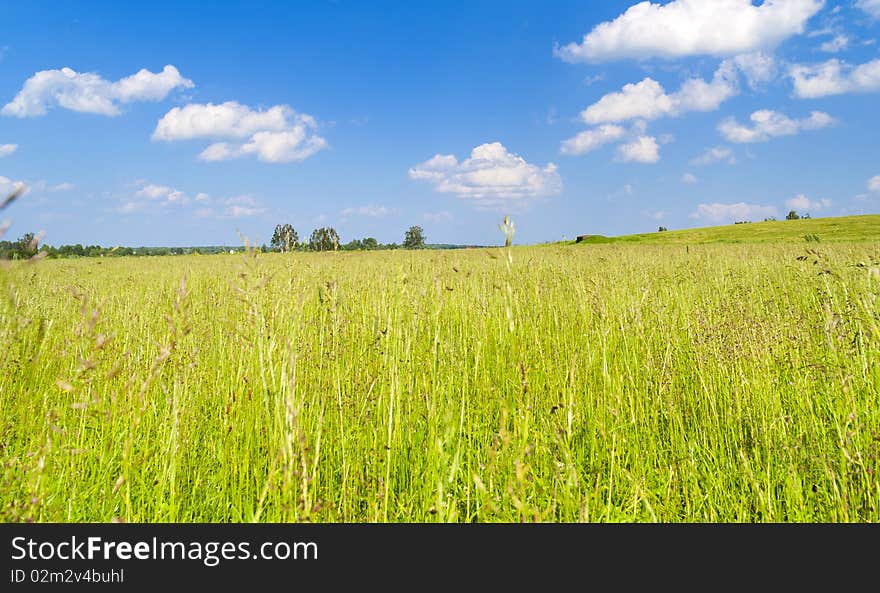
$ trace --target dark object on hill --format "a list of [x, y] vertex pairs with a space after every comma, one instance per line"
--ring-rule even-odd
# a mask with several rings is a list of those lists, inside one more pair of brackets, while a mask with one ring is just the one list
[[601, 235], [580, 235], [576, 237], [576, 243], [589, 242], [587, 243], [603, 242], [607, 238]]

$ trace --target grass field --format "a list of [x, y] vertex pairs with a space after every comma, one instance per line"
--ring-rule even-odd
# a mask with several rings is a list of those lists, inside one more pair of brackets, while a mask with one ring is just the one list
[[[688, 244], [565, 245], [448, 251], [234, 255], [46, 260], [0, 268], [0, 436], [3, 521], [663, 521], [879, 521], [880, 513], [880, 241], [847, 223], [839, 238], [861, 233], [855, 243], [830, 239], [831, 222], [813, 221], [725, 226], [732, 233], [798, 228], [778, 242], [702, 245], [695, 234]], [[820, 235], [822, 243], [794, 239], [810, 231]], [[675, 244], [677, 232], [653, 237]]]
[[600, 235], [590, 235], [581, 243], [588, 244], [627, 243], [650, 244], [679, 244], [732, 243], [787, 242], [802, 243], [807, 235], [817, 236], [820, 242], [835, 241], [880, 241], [880, 215], [861, 215], [857, 216], [760, 222], [640, 234], [617, 237], [608, 237]]

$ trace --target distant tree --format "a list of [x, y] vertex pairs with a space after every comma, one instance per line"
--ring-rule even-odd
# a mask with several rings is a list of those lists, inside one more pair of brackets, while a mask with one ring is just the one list
[[286, 223], [282, 225], [276, 225], [271, 241], [271, 247], [276, 250], [283, 252], [288, 252], [295, 249], [298, 245], [299, 241], [298, 235], [292, 225]]
[[423, 229], [419, 226], [412, 226], [406, 231], [403, 246], [406, 249], [423, 249], [425, 246], [425, 238]]
[[801, 217], [795, 210], [791, 210], [786, 216], [786, 220], [797, 220], [801, 219]]
[[807, 219], [811, 219], [811, 215], [808, 213], [806, 213], [802, 215], [801, 218], [806, 220]]
[[344, 250], [350, 251], [361, 250], [376, 250], [388, 247], [380, 244], [378, 242], [375, 238], [368, 237], [363, 239], [354, 239], [340, 247]]
[[338, 249], [339, 243], [339, 237], [337, 232], [331, 227], [322, 227], [312, 231], [309, 243], [309, 247], [314, 251], [328, 251]]
[[775, 221], [776, 221], [776, 218], [771, 216], [764, 219], [764, 222]]
[[27, 258], [31, 257], [37, 253], [38, 247], [38, 243], [33, 233], [26, 233], [15, 242], [13, 253], [13, 257]]
[[660, 226], [658, 230], [658, 232], [665, 232], [669, 230], [664, 226]]

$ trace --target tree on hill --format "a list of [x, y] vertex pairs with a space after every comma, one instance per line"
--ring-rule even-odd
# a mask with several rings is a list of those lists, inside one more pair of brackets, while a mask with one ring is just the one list
[[425, 246], [425, 238], [423, 229], [419, 226], [412, 226], [406, 231], [403, 243], [403, 247], [407, 249], [423, 249]]
[[322, 227], [312, 231], [309, 243], [309, 247], [314, 251], [324, 251], [337, 250], [339, 245], [339, 237], [337, 232], [331, 227]]
[[282, 225], [276, 225], [271, 241], [271, 247], [282, 252], [288, 252], [297, 248], [299, 241], [299, 237], [292, 225], [286, 223]]
[[791, 210], [786, 216], [786, 220], [797, 220], [801, 219], [801, 217], [795, 210]]

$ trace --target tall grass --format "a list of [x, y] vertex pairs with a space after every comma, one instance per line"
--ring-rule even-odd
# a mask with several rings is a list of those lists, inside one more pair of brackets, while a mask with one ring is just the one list
[[668, 246], [636, 245], [556, 246], [457, 251], [231, 255], [43, 261], [0, 269], [0, 437], [2, 518], [7, 521], [675, 521], [878, 521], [880, 513], [880, 245], [870, 242], [854, 244]]

